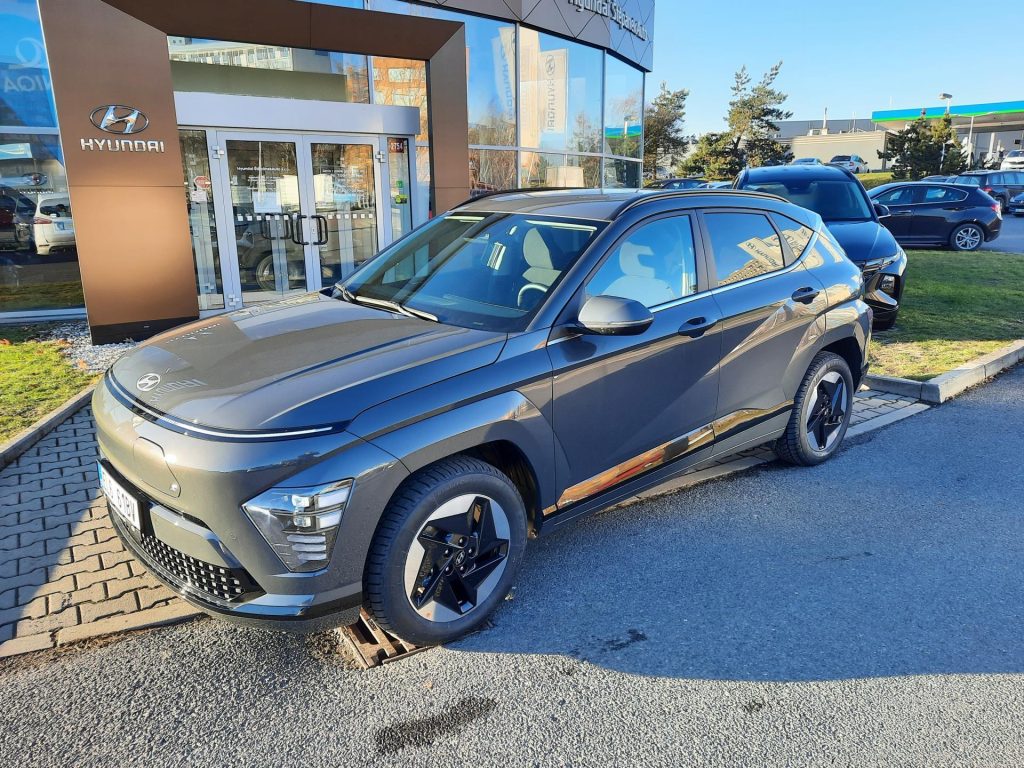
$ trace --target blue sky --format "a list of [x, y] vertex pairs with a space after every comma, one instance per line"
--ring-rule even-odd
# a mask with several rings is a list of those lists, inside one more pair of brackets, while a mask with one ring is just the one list
[[[997, 25], [1010, 22], [1009, 4], [999, 10], [986, 4], [949, 0], [861, 0], [855, 4], [827, 0], [779, 0], [769, 3], [752, 0], [657, 0], [654, 39], [654, 69], [647, 79], [647, 99], [657, 94], [661, 80], [673, 89], [689, 88], [685, 132], [696, 133], [722, 129], [734, 72], [743, 64], [757, 77], [780, 59], [784, 62], [777, 86], [789, 96], [787, 107], [796, 119], [820, 119], [827, 105], [830, 121], [869, 117], [873, 110], [939, 105], [938, 93], [952, 93], [954, 104], [1024, 99], [1024, 84], [1010, 72], [1018, 63], [1011, 52], [1018, 46], [1008, 34], [1001, 34]], [[1002, 55], [984, 55], [984, 48], [1003, 49]]]

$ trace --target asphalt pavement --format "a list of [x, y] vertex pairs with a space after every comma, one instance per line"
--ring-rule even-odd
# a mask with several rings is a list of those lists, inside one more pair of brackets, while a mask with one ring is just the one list
[[331, 651], [326, 637], [303, 639], [204, 620], [62, 652], [47, 652], [0, 662], [0, 752], [6, 765], [414, 765], [418, 766], [795, 765], [1021, 766], [1024, 762], [1024, 472], [1024, 365], [944, 406], [851, 441], [833, 461], [811, 470], [774, 465], [596, 516], [554, 537], [532, 543], [516, 590], [487, 629], [461, 642], [370, 671], [355, 671]]
[[999, 237], [992, 241], [983, 245], [981, 249], [1024, 254], [1024, 217], [1019, 217], [1006, 213], [1004, 217]]

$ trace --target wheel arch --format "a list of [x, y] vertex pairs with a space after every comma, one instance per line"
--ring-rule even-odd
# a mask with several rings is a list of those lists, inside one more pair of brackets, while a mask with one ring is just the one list
[[852, 335], [839, 338], [822, 347], [820, 351], [833, 353], [841, 357], [847, 362], [853, 378], [855, 390], [859, 387], [863, 371], [864, 355], [856, 339]]
[[557, 495], [555, 491], [555, 464], [558, 460], [554, 446], [554, 436], [548, 420], [534, 404], [520, 393], [513, 391], [493, 396], [431, 417], [378, 437], [369, 438], [374, 444], [399, 459], [410, 473], [414, 473], [435, 462], [457, 455], [469, 455], [491, 464], [508, 476], [522, 496], [531, 525], [546, 505], [553, 504]]

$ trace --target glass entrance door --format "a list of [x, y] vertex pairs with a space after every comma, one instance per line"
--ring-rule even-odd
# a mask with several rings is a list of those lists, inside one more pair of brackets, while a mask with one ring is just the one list
[[207, 131], [218, 212], [217, 225], [226, 306], [230, 309], [278, 299], [327, 286], [347, 275], [390, 240], [392, 227], [380, 211], [382, 185], [387, 184], [388, 165], [379, 163], [381, 138], [373, 137], [218, 131]]
[[367, 143], [344, 143], [325, 137], [307, 137], [312, 175], [312, 195], [314, 210], [311, 215], [315, 225], [315, 246], [321, 281], [325, 285], [341, 279], [377, 252], [381, 225], [378, 214], [377, 175], [374, 145]]
[[224, 153], [234, 237], [233, 236], [241, 303], [248, 304], [277, 299], [307, 290], [306, 241], [303, 235], [298, 152], [298, 142], [288, 140], [224, 137]]

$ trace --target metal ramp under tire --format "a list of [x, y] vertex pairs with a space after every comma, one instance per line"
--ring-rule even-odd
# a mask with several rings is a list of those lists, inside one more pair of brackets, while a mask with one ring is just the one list
[[425, 650], [431, 646], [414, 646], [383, 630], [365, 609], [361, 609], [357, 621], [353, 624], [338, 630], [341, 637], [357, 664], [365, 670], [405, 658], [418, 652]]

